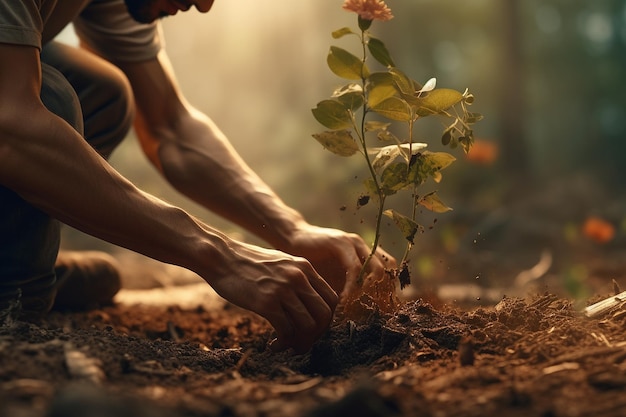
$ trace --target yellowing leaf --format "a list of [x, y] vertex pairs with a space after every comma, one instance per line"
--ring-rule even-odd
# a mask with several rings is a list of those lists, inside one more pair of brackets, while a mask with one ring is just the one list
[[452, 155], [445, 152], [436, 152], [432, 153], [427, 151], [424, 153], [424, 157], [432, 166], [437, 168], [437, 170], [441, 170], [447, 167], [453, 163], [457, 159]]
[[400, 140], [391, 132], [387, 130], [382, 130], [378, 132], [377, 137], [380, 141], [393, 141], [400, 144]]
[[463, 95], [458, 91], [450, 89], [436, 89], [429, 92], [425, 97], [420, 97], [417, 101], [410, 103], [413, 104], [417, 114], [422, 117], [440, 113], [448, 109], [463, 100]]
[[417, 185], [424, 183], [429, 178], [433, 178], [434, 181], [438, 183], [442, 179], [440, 171], [448, 166], [456, 160], [452, 155], [444, 152], [434, 152], [424, 151], [410, 164], [409, 181]]
[[346, 35], [355, 33], [348, 27], [343, 27], [343, 28], [336, 30], [331, 33], [331, 35], [334, 39], [338, 39]]
[[351, 156], [358, 152], [359, 149], [349, 130], [338, 130], [334, 131], [327, 131], [311, 135], [328, 150], [337, 155], [345, 157]]
[[395, 86], [393, 78], [389, 72], [374, 72], [368, 77], [366, 85], [367, 97], [368, 106], [373, 107], [380, 103], [386, 99], [398, 94]]
[[392, 195], [403, 189], [407, 188], [410, 184], [407, 180], [407, 165], [404, 163], [394, 162], [387, 165], [380, 175], [380, 184], [384, 194], [388, 196]]
[[444, 213], [453, 209], [444, 204], [435, 191], [422, 197], [418, 202], [421, 205], [434, 212], [439, 213]]
[[366, 121], [364, 127], [366, 132], [367, 131], [375, 131], [379, 130], [384, 131], [392, 124], [388, 122], [374, 121]]
[[412, 244], [414, 244], [414, 239], [415, 235], [419, 229], [420, 225], [411, 219], [399, 213], [392, 209], [388, 209], [383, 212], [383, 214], [392, 219], [405, 238]]

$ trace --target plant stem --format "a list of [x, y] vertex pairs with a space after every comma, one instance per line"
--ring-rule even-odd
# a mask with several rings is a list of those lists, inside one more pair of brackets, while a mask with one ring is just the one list
[[[375, 234], [370, 253], [364, 261], [357, 279], [357, 285], [362, 286], [367, 267], [370, 261], [375, 254], [379, 244], [380, 236], [380, 231], [385, 201], [385, 195], [378, 181], [376, 173], [368, 153], [365, 137], [365, 126], [366, 116], [368, 112], [367, 105], [367, 97], [365, 97], [360, 124], [360, 133], [359, 137], [363, 150], [363, 154], [365, 159], [372, 179], [378, 195], [378, 210], [376, 218]], [[364, 67], [367, 55], [366, 50], [365, 31], [361, 30], [361, 41], [363, 50], [362, 69]], [[361, 80], [364, 93], [366, 95], [366, 82], [365, 77], [361, 73]]]
[[375, 237], [369, 254], [363, 263], [362, 267], [359, 273], [357, 280], [357, 285], [362, 286], [364, 278], [365, 273], [368, 265], [370, 261], [375, 254], [377, 248], [379, 244], [380, 234], [380, 229], [382, 220], [385, 198], [382, 194], [378, 207], [378, 211], [376, 219]]

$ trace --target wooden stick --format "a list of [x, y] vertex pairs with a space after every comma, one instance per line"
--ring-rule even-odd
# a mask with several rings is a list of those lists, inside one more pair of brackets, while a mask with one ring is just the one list
[[605, 313], [614, 308], [626, 303], [626, 290], [620, 293], [601, 301], [589, 306], [584, 309], [584, 313], [587, 317], [591, 318], [599, 316]]

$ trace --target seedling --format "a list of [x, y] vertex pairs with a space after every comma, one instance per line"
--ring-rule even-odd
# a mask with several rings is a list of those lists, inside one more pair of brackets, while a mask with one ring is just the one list
[[[455, 157], [446, 152], [433, 152], [426, 150], [428, 144], [415, 141], [415, 124], [423, 118], [438, 116], [443, 122], [442, 144], [452, 149], [459, 147], [468, 153], [474, 141], [472, 125], [482, 118], [481, 114], [469, 112], [468, 107], [475, 100], [471, 93], [436, 87], [436, 79], [432, 78], [421, 85], [398, 68], [383, 41], [373, 36], [370, 30], [373, 20], [387, 21], [393, 17], [383, 0], [346, 0], [342, 8], [357, 13], [358, 31], [345, 26], [331, 33], [334, 39], [353, 37], [359, 40], [359, 56], [337, 46], [331, 46], [327, 58], [328, 68], [348, 83], [336, 89], [328, 99], [320, 101], [312, 111], [316, 120], [328, 129], [312, 136], [327, 149], [338, 156], [347, 157], [358, 154], [362, 156], [370, 174], [365, 183], [365, 193], [359, 197], [358, 206], [373, 200], [377, 205], [374, 238], [369, 256], [365, 260], [357, 281], [358, 286], [363, 286], [368, 264], [374, 255], [380, 243], [382, 217], [386, 216], [392, 219], [408, 242], [398, 269], [390, 272], [399, 281], [402, 289], [410, 283], [408, 259], [417, 232], [424, 229], [417, 219], [420, 206], [439, 214], [451, 210], [440, 198], [436, 191], [422, 192], [420, 187], [430, 179], [439, 184], [442, 178], [441, 171], [455, 161]], [[401, 192], [407, 193], [412, 202], [412, 211], [407, 215], [387, 206], [388, 198]], [[399, 133], [397, 125], [405, 127]], [[373, 65], [380, 68], [374, 71]]]

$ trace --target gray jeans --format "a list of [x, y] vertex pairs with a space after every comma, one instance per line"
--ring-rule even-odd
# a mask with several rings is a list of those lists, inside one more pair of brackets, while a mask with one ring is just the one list
[[[41, 99], [48, 109], [64, 119], [78, 131], [105, 159], [126, 135], [131, 126], [134, 114], [131, 91], [125, 78], [117, 68], [86, 51], [56, 42], [50, 42], [41, 51], [42, 73]], [[44, 313], [51, 308], [55, 294], [54, 285], [56, 280], [54, 266], [59, 249], [60, 229], [59, 222], [28, 203], [10, 189], [0, 186], [0, 311], [19, 298], [25, 310]]]

